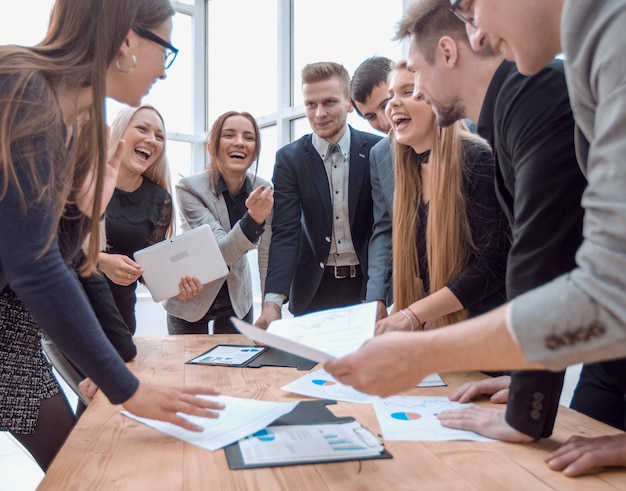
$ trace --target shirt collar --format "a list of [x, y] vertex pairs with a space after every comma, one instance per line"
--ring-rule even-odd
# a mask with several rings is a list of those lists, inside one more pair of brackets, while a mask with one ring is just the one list
[[[320, 137], [316, 133], [312, 133], [312, 143], [314, 147], [321, 157], [323, 160], [326, 155], [331, 144], [326, 140]], [[350, 128], [349, 125], [343, 135], [337, 144], [338, 144], [342, 155], [344, 159], [348, 159], [351, 142], [351, 133]]]
[[[248, 175], [247, 173], [245, 182], [239, 194], [246, 193], [248, 196], [252, 191], [252, 184], [249, 173]], [[218, 194], [222, 194], [225, 192], [229, 192], [223, 176], [220, 175], [218, 181], [217, 186], [217, 190]]]

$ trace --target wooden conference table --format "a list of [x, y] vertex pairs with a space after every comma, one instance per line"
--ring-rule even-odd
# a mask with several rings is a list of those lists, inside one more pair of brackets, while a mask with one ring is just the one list
[[[80, 420], [42, 481], [38, 490], [168, 490], [342, 490], [498, 490], [626, 490], [626, 470], [614, 469], [577, 478], [568, 478], [549, 469], [542, 458], [574, 434], [593, 436], [617, 433], [615, 429], [561, 406], [552, 438], [531, 444], [512, 444], [501, 442], [421, 442], [389, 441], [384, 443], [394, 458], [230, 471], [223, 450], [212, 452], [178, 440], [121, 415], [119, 406], [112, 406], [100, 392]], [[140, 353], [129, 365], [141, 380], [153, 383], [177, 385], [208, 385], [216, 388], [224, 394], [237, 397], [280, 401], [308, 399], [280, 390], [282, 386], [306, 373], [292, 368], [241, 368], [189, 365], [183, 363], [219, 343], [246, 344], [247, 338], [240, 335], [187, 335], [183, 336], [148, 336], [135, 338]], [[381, 433], [372, 405], [340, 402], [328, 407], [338, 416], [352, 416], [373, 431]], [[406, 395], [444, 396], [462, 383], [484, 377], [480, 372], [441, 374], [448, 387], [412, 389]]]

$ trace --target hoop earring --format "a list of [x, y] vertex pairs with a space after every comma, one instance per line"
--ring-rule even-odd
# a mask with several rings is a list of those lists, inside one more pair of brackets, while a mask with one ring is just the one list
[[130, 73], [135, 70], [135, 69], [137, 65], [137, 61], [135, 55], [131, 52], [130, 54], [131, 58], [132, 66], [130, 67], [126, 70], [121, 67], [119, 62], [122, 55], [118, 55], [117, 59], [116, 60], [115, 65], [118, 71], [125, 74]]

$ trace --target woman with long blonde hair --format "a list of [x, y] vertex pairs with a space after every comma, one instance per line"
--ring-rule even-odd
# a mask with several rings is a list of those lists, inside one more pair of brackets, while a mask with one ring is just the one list
[[106, 249], [99, 254], [99, 268], [105, 275], [117, 306], [130, 332], [134, 334], [136, 327], [135, 307], [137, 283], [143, 272], [142, 267], [134, 261], [134, 252], [166, 239], [172, 235], [174, 220], [168, 165], [166, 155], [166, 132], [163, 118], [157, 109], [149, 105], [142, 105], [137, 108], [125, 108], [118, 113], [111, 126], [109, 149], [112, 153], [122, 139], [126, 142], [114, 192], [106, 210]]
[[493, 183], [494, 163], [491, 151], [485, 142], [468, 131], [464, 123], [460, 122], [447, 128], [438, 128], [430, 106], [414, 97], [414, 75], [408, 70], [405, 62], [400, 62], [391, 73], [389, 79], [389, 101], [385, 112], [392, 125], [395, 160], [395, 186], [392, 237], [394, 314], [377, 322], [376, 334], [394, 330], [413, 330], [443, 326], [489, 310], [505, 301], [504, 276], [509, 245], [506, 222], [496, 198]]

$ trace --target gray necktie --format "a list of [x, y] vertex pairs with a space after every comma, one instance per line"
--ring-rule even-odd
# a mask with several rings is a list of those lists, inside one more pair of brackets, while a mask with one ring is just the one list
[[340, 151], [340, 147], [336, 144], [330, 144], [327, 151], [325, 160], [329, 162], [332, 162], [334, 158], [334, 154]]

